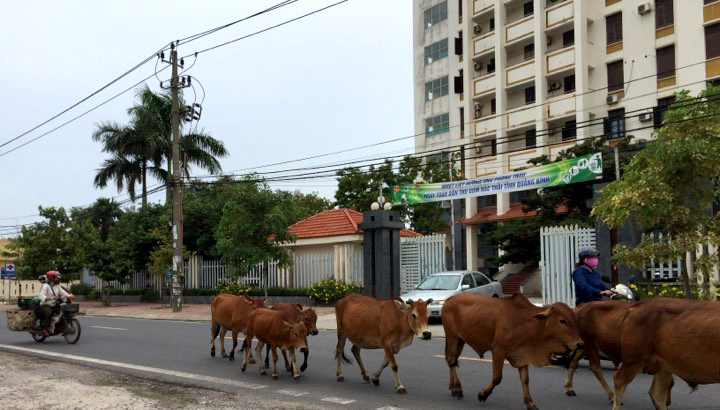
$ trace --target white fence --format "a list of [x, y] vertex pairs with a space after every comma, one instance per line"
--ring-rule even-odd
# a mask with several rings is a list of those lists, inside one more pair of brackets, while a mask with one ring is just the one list
[[[681, 277], [683, 260], [680, 257], [675, 260], [663, 260], [665, 261], [651, 259], [645, 269], [645, 278], [654, 281], [674, 281]], [[657, 236], [658, 241], [666, 240], [671, 243], [672, 239], [668, 236], [664, 236], [661, 232]], [[647, 235], [654, 239], [656, 235], [652, 233]]]
[[540, 263], [542, 284], [542, 295], [544, 304], [549, 304], [557, 302], [563, 302], [574, 308], [575, 294], [571, 274], [574, 268], [579, 250], [585, 247], [596, 247], [596, 236], [594, 228], [582, 228], [576, 225], [571, 226], [546, 227], [540, 229], [541, 243], [541, 259]]
[[401, 238], [401, 268], [400, 275], [401, 293], [407, 292], [413, 289], [423, 280], [429, 275], [446, 270], [445, 255], [446, 238], [444, 234], [439, 234], [419, 237]]

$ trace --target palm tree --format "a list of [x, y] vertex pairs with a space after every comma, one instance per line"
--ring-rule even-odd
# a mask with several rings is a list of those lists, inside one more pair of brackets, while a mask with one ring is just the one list
[[[132, 200], [135, 201], [135, 183], [143, 183], [143, 206], [146, 206], [147, 186], [146, 179], [148, 173], [167, 185], [167, 200], [171, 199], [171, 179], [167, 176], [171, 175], [172, 151], [171, 114], [171, 96], [169, 92], [154, 93], [147, 85], [137, 90], [136, 98], [140, 101], [127, 110], [132, 119], [130, 126], [122, 127], [114, 123], [101, 123], [92, 138], [104, 143], [103, 151], [115, 154], [112, 158], [106, 160], [95, 179], [95, 186], [105, 187], [110, 179], [114, 179], [119, 191], [126, 186]], [[180, 147], [181, 155], [181, 169], [184, 177], [190, 179], [190, 166], [194, 165], [207, 170], [212, 175], [222, 172], [222, 168], [217, 158], [227, 156], [228, 152], [222, 142], [201, 131], [181, 135]], [[181, 100], [180, 107], [187, 105]]]

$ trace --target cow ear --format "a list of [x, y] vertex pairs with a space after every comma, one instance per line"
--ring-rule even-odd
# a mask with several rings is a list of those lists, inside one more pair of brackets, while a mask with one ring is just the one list
[[300, 304], [296, 304], [296, 305], [301, 311], [303, 310], [303, 306]]
[[254, 304], [253, 300], [246, 297], [245, 296], [242, 300], [246, 303], [252, 305]]
[[284, 320], [283, 319], [283, 323], [286, 327], [291, 328], [292, 328], [293, 324], [288, 322]]
[[549, 317], [550, 309], [547, 309], [540, 312], [535, 315], [534, 316], [535, 319], [541, 322], [543, 322]]
[[400, 301], [394, 300], [394, 302], [398, 309], [402, 312], [406, 312], [408, 309], [407, 305], [404, 303]]
[[415, 302], [411, 299], [408, 299], [406, 302], [406, 304], [411, 305]]

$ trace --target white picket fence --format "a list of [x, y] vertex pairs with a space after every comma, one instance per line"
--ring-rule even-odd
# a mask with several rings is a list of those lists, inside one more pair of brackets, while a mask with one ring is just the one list
[[[675, 260], [659, 260], [651, 259], [645, 269], [645, 278], [653, 281], [674, 281], [681, 277], [683, 258], [678, 258]], [[657, 235], [651, 233], [646, 235], [653, 239], [657, 236], [657, 240], [661, 241], [665, 240], [670, 242], [673, 240], [668, 236], [661, 233]], [[643, 238], [647, 237], [644, 233]]]
[[541, 259], [540, 264], [542, 284], [542, 296], [544, 305], [562, 301], [573, 308], [575, 303], [575, 294], [571, 274], [574, 269], [579, 250], [585, 247], [596, 247], [596, 234], [594, 228], [583, 228], [576, 225], [569, 226], [546, 227], [540, 229], [541, 243]]
[[400, 275], [401, 293], [408, 292], [415, 288], [418, 284], [428, 276], [435, 273], [444, 271], [446, 268], [446, 256], [445, 258], [446, 236], [442, 234], [417, 237], [401, 238]]

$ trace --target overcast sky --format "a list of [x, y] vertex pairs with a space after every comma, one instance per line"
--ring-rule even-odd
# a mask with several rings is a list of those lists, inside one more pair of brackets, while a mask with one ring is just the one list
[[[221, 160], [224, 171], [232, 171], [351, 148], [413, 134], [412, 9], [410, 1], [352, 0], [323, 12], [201, 55], [189, 73], [201, 81], [206, 91], [200, 128], [224, 142], [231, 155]], [[276, 0], [234, 1], [138, 1], [106, 2], [88, 1], [5, 2], [0, 18], [0, 145], [49, 118], [93, 92], [169, 42], [235, 20], [280, 2]], [[33, 222], [39, 205], [69, 207], [90, 204], [100, 196], [128, 198], [112, 188], [98, 190], [92, 184], [98, 166], [107, 156], [90, 137], [98, 122], [108, 120], [127, 122], [126, 109], [132, 105], [134, 92], [128, 92], [76, 121], [20, 149], [0, 157], [0, 227]], [[301, 0], [296, 3], [213, 34], [181, 47], [180, 54], [185, 55], [248, 34], [335, 2], [331, 0]], [[0, 149], [0, 154], [31, 139], [98, 104], [154, 73], [154, 60], [60, 118]], [[282, 169], [413, 152], [413, 138], [344, 154], [260, 170]], [[316, 191], [329, 199], [335, 194], [334, 180], [316, 180], [272, 185], [279, 189], [300, 189], [305, 192]], [[164, 199], [164, 192], [149, 197], [152, 202]], [[147, 84], [157, 91], [159, 82], [153, 78]], [[187, 90], [186, 99], [193, 99], [192, 91]]]

